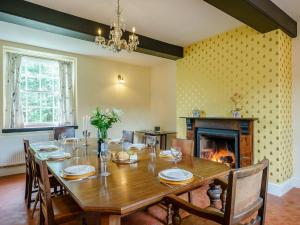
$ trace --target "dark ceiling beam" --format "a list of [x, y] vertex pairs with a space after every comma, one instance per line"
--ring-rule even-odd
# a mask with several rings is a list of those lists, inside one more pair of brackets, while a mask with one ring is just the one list
[[278, 29], [280, 29], [293, 38], [297, 37], [297, 22], [294, 20], [287, 14], [275, 4], [269, 0], [203, 0], [235, 18], [243, 22], [249, 26], [262, 33], [269, 32]]
[[[29, 27], [45, 31], [75, 38], [88, 41], [93, 42], [98, 32], [98, 29], [101, 28], [103, 36], [108, 39], [110, 30], [110, 26], [61, 12], [38, 5], [29, 2], [18, 0], [0, 0], [0, 20], [3, 21]], [[167, 43], [144, 36], [138, 34], [140, 42], [138, 49], [135, 51], [142, 53], [175, 60], [179, 59], [183, 57], [183, 47]], [[130, 34], [127, 30], [124, 34], [124, 36], [127, 40]]]

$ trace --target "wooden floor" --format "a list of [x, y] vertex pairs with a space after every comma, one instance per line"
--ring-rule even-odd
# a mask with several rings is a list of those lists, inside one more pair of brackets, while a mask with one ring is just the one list
[[[31, 212], [27, 210], [24, 201], [24, 175], [14, 175], [0, 178], [0, 225], [36, 225], [36, 220], [31, 219]], [[300, 189], [293, 189], [281, 198], [269, 195], [267, 207], [267, 225], [300, 225]]]

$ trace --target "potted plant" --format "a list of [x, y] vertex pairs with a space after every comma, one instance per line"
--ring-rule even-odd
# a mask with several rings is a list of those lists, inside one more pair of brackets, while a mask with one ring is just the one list
[[113, 124], [118, 122], [120, 121], [121, 111], [116, 109], [109, 109], [103, 110], [99, 108], [97, 108], [95, 112], [93, 114], [90, 119], [90, 123], [97, 128], [98, 144], [98, 156], [99, 158], [100, 154], [103, 144], [105, 144], [107, 140], [107, 137], [108, 129], [112, 127]]

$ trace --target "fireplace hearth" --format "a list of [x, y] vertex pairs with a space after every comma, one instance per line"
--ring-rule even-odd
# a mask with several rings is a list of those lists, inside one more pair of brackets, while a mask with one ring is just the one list
[[187, 139], [194, 140], [195, 143], [194, 156], [226, 164], [232, 168], [238, 168], [253, 165], [253, 131], [255, 118], [209, 118], [181, 117], [186, 119], [187, 133]]

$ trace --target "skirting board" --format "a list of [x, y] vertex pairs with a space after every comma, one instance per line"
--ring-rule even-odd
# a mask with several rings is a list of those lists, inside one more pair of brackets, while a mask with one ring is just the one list
[[285, 194], [293, 188], [300, 188], [300, 178], [293, 177], [288, 180], [280, 184], [270, 183], [269, 181], [268, 188], [268, 193], [279, 197], [283, 196]]
[[25, 165], [20, 165], [18, 166], [4, 167], [0, 168], [0, 177], [5, 176], [7, 176], [17, 174], [25, 173]]

